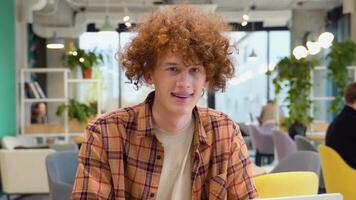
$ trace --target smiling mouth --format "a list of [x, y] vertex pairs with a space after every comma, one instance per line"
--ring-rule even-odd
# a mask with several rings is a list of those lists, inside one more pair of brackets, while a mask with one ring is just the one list
[[171, 93], [172, 96], [182, 99], [185, 99], [190, 97], [194, 95], [192, 94], [183, 94], [175, 93]]

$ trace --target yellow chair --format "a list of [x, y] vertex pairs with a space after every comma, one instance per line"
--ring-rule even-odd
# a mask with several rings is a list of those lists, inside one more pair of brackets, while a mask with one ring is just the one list
[[341, 157], [336, 151], [331, 148], [324, 145], [319, 145], [318, 149], [321, 157], [321, 163], [323, 174], [326, 190], [329, 193], [342, 193], [344, 197], [344, 200], [356, 200], [356, 186], [355, 188], [356, 180], [356, 169], [351, 168]]
[[254, 177], [256, 188], [260, 198], [268, 198], [289, 196], [310, 195], [317, 194], [318, 190], [318, 176], [314, 172], [304, 171], [300, 171], [296, 172], [289, 172], [273, 173]]

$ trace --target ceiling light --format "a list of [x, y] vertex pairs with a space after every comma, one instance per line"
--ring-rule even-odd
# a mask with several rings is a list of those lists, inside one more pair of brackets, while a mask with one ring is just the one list
[[127, 27], [131, 27], [132, 24], [129, 22], [125, 22], [125, 26]]
[[128, 22], [130, 20], [130, 16], [127, 15], [123, 17], [123, 21], [126, 22]]
[[105, 21], [103, 25], [100, 29], [100, 32], [116, 32], [115, 28], [111, 25], [108, 14], [105, 18]]
[[249, 15], [248, 14], [244, 14], [242, 17], [244, 21], [248, 21], [249, 19]]
[[329, 48], [331, 46], [334, 39], [334, 35], [332, 33], [328, 32], [325, 32], [321, 34], [318, 39], [318, 42], [322, 48]]
[[248, 57], [248, 60], [253, 62], [259, 59], [258, 58], [258, 57], [253, 48], [252, 50]]
[[66, 41], [65, 48], [65, 52], [70, 55], [73, 55], [76, 50], [77, 50], [73, 41], [68, 41], [67, 43]]
[[308, 53], [307, 49], [303, 46], [299, 45], [300, 46], [295, 47], [293, 51], [293, 55], [297, 58], [296, 59], [300, 60], [298, 59], [303, 58], [307, 57]]
[[306, 44], [308, 52], [311, 55], [315, 55], [319, 53], [321, 49], [320, 44], [318, 42], [314, 42], [308, 41]]
[[49, 49], [63, 49], [64, 47], [64, 41], [63, 39], [59, 39], [57, 36], [56, 32], [54, 32], [53, 37], [49, 39], [48, 40], [46, 47]]
[[249, 23], [247, 21], [243, 21], [241, 24], [242, 27], [243, 25], [243, 27], [247, 25]]
[[116, 30], [111, 24], [109, 18], [108, 4], [108, 0], [106, 0], [105, 3], [105, 21], [103, 25], [100, 29], [100, 32], [103, 33], [112, 32], [116, 32]]

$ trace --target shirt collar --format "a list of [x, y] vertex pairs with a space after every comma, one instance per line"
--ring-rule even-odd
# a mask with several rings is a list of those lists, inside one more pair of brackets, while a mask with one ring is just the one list
[[[155, 92], [153, 91], [148, 95], [146, 99], [143, 103], [144, 109], [139, 111], [138, 115], [138, 119], [145, 119], [144, 122], [145, 130], [143, 131], [139, 131], [139, 136], [144, 137], [153, 137], [154, 135], [155, 128], [153, 124], [153, 120], [152, 109], [154, 98]], [[199, 110], [196, 105], [193, 109], [193, 115], [195, 120], [195, 124], [193, 141], [194, 145], [196, 145], [200, 143], [204, 144], [208, 144], [208, 139], [202, 122], [200, 116]]]
[[356, 110], [353, 108], [347, 105], [345, 105], [343, 111], [345, 113], [352, 115], [356, 115]]

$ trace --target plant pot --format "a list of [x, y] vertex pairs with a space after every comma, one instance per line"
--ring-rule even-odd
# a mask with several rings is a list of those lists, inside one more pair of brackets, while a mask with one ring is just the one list
[[82, 73], [83, 79], [91, 79], [92, 75], [92, 69], [88, 68], [82, 68]]
[[289, 126], [288, 131], [289, 135], [293, 140], [295, 136], [296, 135], [306, 136], [306, 128], [302, 123], [298, 122], [295, 122]]

